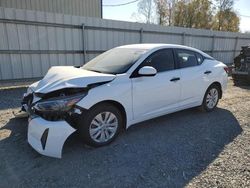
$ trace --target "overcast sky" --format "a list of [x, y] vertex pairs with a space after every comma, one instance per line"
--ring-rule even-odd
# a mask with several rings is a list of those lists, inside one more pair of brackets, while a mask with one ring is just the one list
[[[136, 22], [137, 21], [133, 16], [132, 18], [132, 14], [137, 12], [137, 2], [131, 4], [123, 6], [113, 7], [103, 7], [103, 18], [108, 19], [119, 20]], [[250, 31], [250, 0], [235, 0], [235, 3], [234, 8], [238, 14], [240, 18], [240, 28], [241, 32]], [[103, 0], [103, 5], [117, 4], [124, 3], [132, 1], [133, 0]]]

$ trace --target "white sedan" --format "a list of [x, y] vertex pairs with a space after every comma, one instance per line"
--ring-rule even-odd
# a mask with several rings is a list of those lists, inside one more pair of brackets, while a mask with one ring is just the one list
[[28, 137], [28, 142], [35, 150], [44, 155], [61, 158], [63, 145], [67, 138], [74, 132], [78, 130], [84, 142], [91, 146], [98, 147], [108, 144], [114, 140], [121, 129], [126, 129], [136, 123], [177, 111], [198, 106], [205, 111], [211, 111], [215, 108], [225, 89], [227, 84], [227, 66], [201, 51], [190, 47], [166, 44], [137, 44], [122, 46], [110, 50], [96, 57], [83, 66], [79, 68], [67, 66], [56, 66], [51, 68], [43, 79], [31, 85], [28, 89], [23, 98], [22, 109], [29, 114]]

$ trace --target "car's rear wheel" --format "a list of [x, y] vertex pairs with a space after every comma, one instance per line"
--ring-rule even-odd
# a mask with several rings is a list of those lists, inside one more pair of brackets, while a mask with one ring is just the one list
[[80, 119], [79, 123], [79, 127], [80, 133], [82, 137], [85, 142], [86, 143], [91, 146], [96, 147], [102, 146], [108, 144], [114, 140], [118, 134], [122, 125], [123, 122], [121, 112], [116, 107], [111, 104], [107, 103], [103, 103], [103, 104], [98, 105], [90, 109], [86, 114], [84, 113]]
[[202, 111], [206, 111], [209, 112], [215, 109], [218, 103], [220, 94], [220, 90], [218, 86], [216, 85], [211, 85], [207, 90], [204, 97], [203, 102], [201, 106]]

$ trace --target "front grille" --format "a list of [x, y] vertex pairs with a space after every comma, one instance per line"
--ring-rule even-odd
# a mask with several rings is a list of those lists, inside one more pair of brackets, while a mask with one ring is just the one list
[[57, 121], [64, 120], [67, 116], [67, 114], [65, 113], [58, 113], [60, 112], [56, 113], [56, 112], [47, 113], [36, 111], [35, 114], [39, 115], [41, 117], [46, 120], [51, 121]]

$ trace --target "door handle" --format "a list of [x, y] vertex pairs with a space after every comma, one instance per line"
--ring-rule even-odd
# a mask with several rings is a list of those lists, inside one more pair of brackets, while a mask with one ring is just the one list
[[174, 82], [180, 80], [180, 78], [179, 77], [175, 77], [173, 78], [169, 81]]
[[211, 74], [213, 72], [211, 71], [205, 71], [204, 74]]

